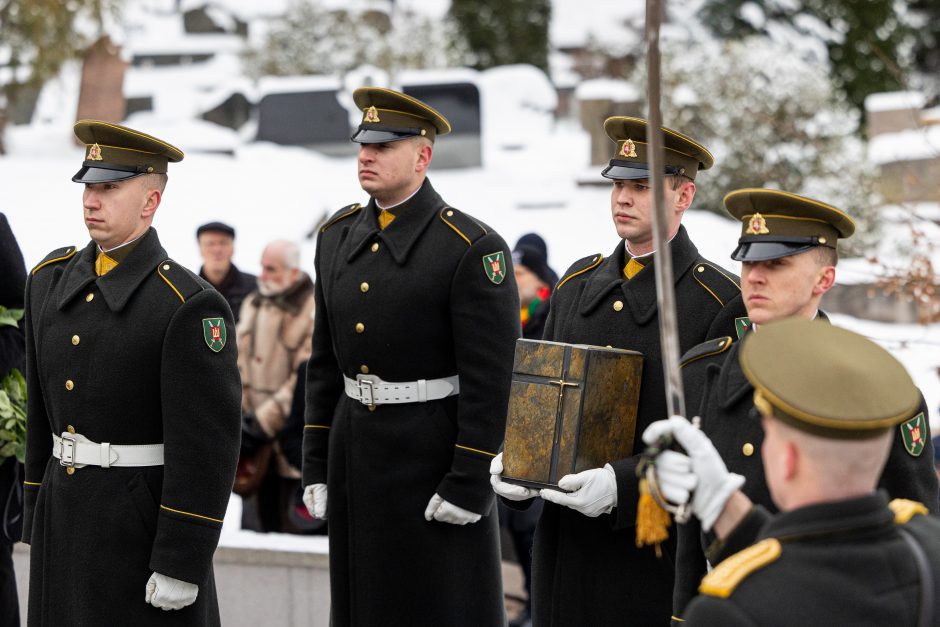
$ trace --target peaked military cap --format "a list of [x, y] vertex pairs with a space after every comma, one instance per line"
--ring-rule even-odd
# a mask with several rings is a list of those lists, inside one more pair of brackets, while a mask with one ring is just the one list
[[839, 238], [848, 238], [855, 232], [855, 224], [851, 217], [835, 207], [816, 200], [782, 191], [750, 188], [732, 191], [724, 197], [724, 205], [731, 215], [742, 221], [742, 233], [737, 247], [730, 257], [738, 261], [764, 261], [797, 254], [817, 246], [825, 246], [835, 249]]
[[86, 156], [81, 169], [73, 176], [72, 181], [82, 183], [96, 183], [118, 181], [149, 173], [166, 173], [168, 162], [180, 162], [184, 156], [182, 151], [168, 143], [144, 133], [119, 125], [96, 120], [80, 120], [74, 124], [74, 132], [80, 141], [86, 144]]
[[903, 365], [884, 349], [861, 335], [823, 322], [794, 318], [764, 325], [755, 333], [748, 334], [741, 349], [740, 362], [744, 374], [755, 388], [754, 403], [758, 410], [799, 429], [822, 437], [840, 439], [860, 439], [878, 436], [888, 428], [909, 419], [920, 403], [920, 394]]
[[451, 131], [450, 123], [443, 115], [423, 102], [405, 94], [384, 88], [372, 87], [362, 87], [353, 92], [354, 103], [363, 111], [363, 118], [356, 132], [350, 139], [354, 142], [365, 144], [390, 142], [416, 136], [424, 136], [433, 142], [436, 136], [445, 135]]
[[[615, 142], [617, 146], [614, 156], [602, 173], [605, 178], [619, 180], [649, 179], [649, 149], [646, 136], [648, 122], [642, 118], [615, 116], [607, 119], [604, 124], [604, 128], [609, 138]], [[714, 158], [707, 148], [694, 140], [672, 129], [661, 127], [663, 135], [665, 175], [683, 175], [693, 180], [698, 171], [710, 168], [714, 163]]]

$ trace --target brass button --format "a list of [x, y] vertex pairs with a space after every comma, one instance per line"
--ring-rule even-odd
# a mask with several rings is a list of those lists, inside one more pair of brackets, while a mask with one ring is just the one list
[[91, 302], [94, 298], [94, 293], [88, 293], [85, 298], [86, 302]]
[[607, 346], [606, 344], [606, 348], [613, 348], [612, 345], [608, 344]]
[[619, 300], [618, 300], [614, 302], [613, 307], [614, 311], [618, 312], [622, 310], [624, 306], [623, 302]]
[[76, 346], [80, 344], [80, 339], [79, 335], [73, 335], [71, 339], [71, 343]]
[[355, 325], [355, 329], [357, 333], [363, 333], [365, 329], [365, 328], [364, 324], [360, 322]]
[[363, 374], [367, 374], [369, 373], [369, 369], [367, 365], [361, 365], [360, 368], [360, 372]]
[[704, 266], [699, 266], [698, 265], [697, 270], [699, 273], [706, 271], [705, 270]]
[[66, 380], [65, 385], [66, 389], [70, 391], [73, 390], [74, 386], [74, 382], [71, 380]]
[[370, 286], [367, 282], [363, 282], [362, 284], [361, 282], [360, 288], [361, 292], [365, 293], [368, 292]]
[[598, 260], [598, 256], [596, 256], [592, 259], [592, 263], [594, 263]]
[[370, 412], [374, 412], [377, 408], [377, 406], [373, 405], [367, 407]]
[[164, 264], [162, 267], [163, 270], [168, 270], [170, 269], [170, 265], [168, 264]]
[[449, 217], [452, 217], [454, 214], [455, 213], [451, 210], [450, 210], [445, 214]]
[[743, 445], [742, 450], [743, 454], [748, 457], [752, 456], [754, 452], [754, 445], [748, 442]]
[[818, 239], [818, 243], [821, 244], [826, 244], [827, 241], [825, 237], [819, 237]]
[[67, 427], [67, 431], [72, 434], [73, 434], [77, 431], [75, 429], [72, 425], [68, 425]]
[[371, 252], [375, 253], [376, 252], [379, 250], [379, 244], [376, 242], [371, 245]]
[[72, 466], [70, 466], [66, 468], [66, 471], [68, 475], [73, 475], [75, 471], [75, 468]]

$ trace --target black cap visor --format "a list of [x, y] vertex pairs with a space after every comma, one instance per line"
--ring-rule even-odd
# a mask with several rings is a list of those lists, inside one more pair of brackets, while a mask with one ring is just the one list
[[805, 241], [801, 243], [794, 243], [759, 241], [746, 242], [741, 240], [731, 256], [734, 261], [751, 262], [766, 261], [794, 255], [816, 248], [816, 243]]
[[127, 168], [117, 169], [95, 166], [83, 165], [81, 169], [71, 178], [73, 182], [86, 184], [110, 182], [125, 180], [138, 176], [147, 172], [140, 172], [136, 167], [131, 169]]
[[412, 137], [421, 135], [421, 129], [413, 128], [375, 128], [374, 126], [370, 128], [359, 128], [354, 135], [350, 138], [352, 142], [363, 144], [375, 144], [393, 142]]
[[[646, 179], [650, 178], [650, 173], [647, 164], [615, 159], [612, 159], [609, 164], [601, 173], [603, 177], [614, 180], [631, 180]], [[666, 176], [680, 174], [681, 168], [674, 166], [665, 166], [664, 172]]]

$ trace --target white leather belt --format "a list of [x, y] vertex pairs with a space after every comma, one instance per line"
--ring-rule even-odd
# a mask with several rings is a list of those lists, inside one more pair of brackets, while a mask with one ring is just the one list
[[355, 380], [344, 376], [345, 386], [345, 393], [351, 398], [367, 406], [373, 406], [385, 404], [398, 404], [422, 402], [442, 399], [459, 393], [459, 377], [455, 375], [450, 377], [428, 380], [423, 379], [411, 382], [386, 382], [376, 376], [359, 374]]
[[60, 461], [61, 466], [80, 468], [89, 465], [107, 468], [114, 466], [121, 467], [160, 466], [164, 464], [164, 444], [134, 445], [113, 445], [109, 443], [94, 443], [80, 434], [63, 432], [61, 436], [53, 435], [53, 456]]

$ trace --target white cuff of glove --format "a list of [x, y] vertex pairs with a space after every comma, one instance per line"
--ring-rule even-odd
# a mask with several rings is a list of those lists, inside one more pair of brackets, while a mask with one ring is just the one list
[[569, 492], [565, 493], [558, 490], [546, 489], [541, 490], [540, 494], [543, 499], [554, 503], [572, 508], [589, 517], [596, 517], [602, 514], [610, 513], [617, 504], [617, 485], [616, 476], [611, 465], [607, 463], [603, 468], [593, 469], [562, 477], [558, 483], [558, 487]]
[[540, 493], [536, 490], [512, 484], [502, 481], [501, 473], [503, 472], [502, 457], [503, 453], [498, 453], [491, 462], [490, 469], [490, 481], [494, 491], [498, 495], [512, 501], [521, 501], [535, 498]]
[[425, 511], [424, 516], [427, 521], [435, 520], [441, 522], [457, 525], [464, 525], [478, 522], [483, 516], [459, 507], [445, 500], [436, 493], [431, 498]]
[[198, 594], [198, 585], [183, 581], [154, 572], [146, 584], [145, 602], [164, 610], [178, 610], [195, 602]]
[[327, 485], [322, 483], [317, 483], [306, 486], [304, 492], [302, 499], [312, 517], [322, 520], [326, 520], [327, 516]]

